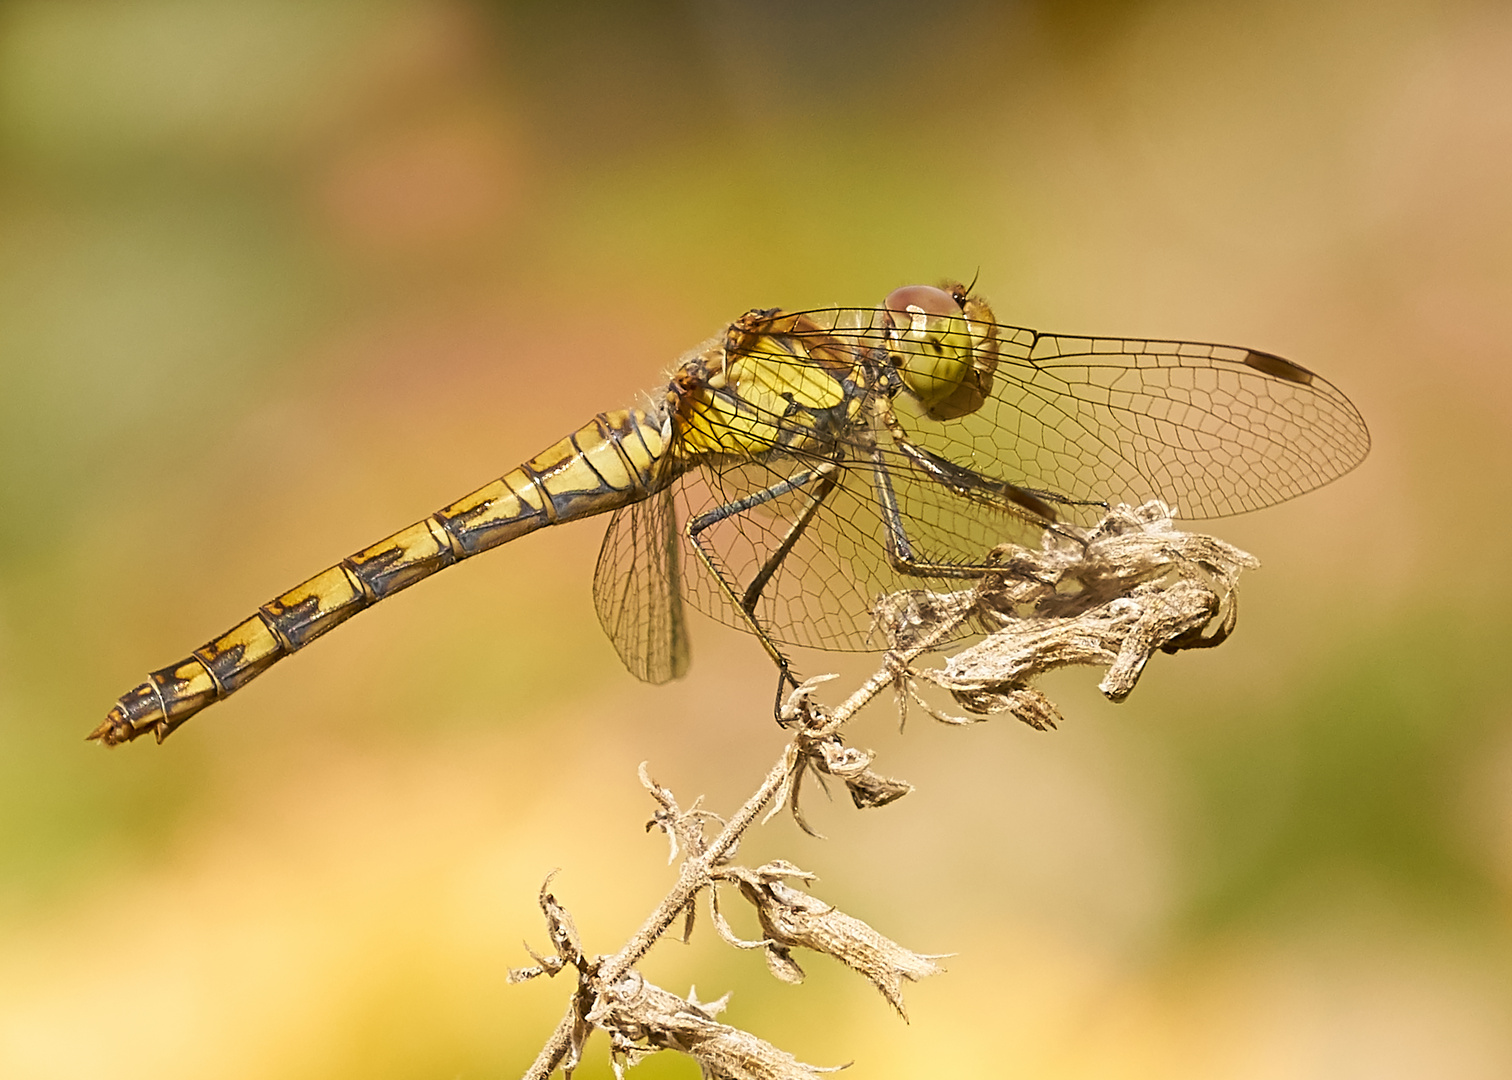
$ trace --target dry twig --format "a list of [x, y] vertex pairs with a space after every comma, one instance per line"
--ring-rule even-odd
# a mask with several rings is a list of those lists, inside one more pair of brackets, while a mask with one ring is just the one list
[[[677, 881], [632, 938], [613, 956], [585, 956], [569, 915], [543, 885], [540, 899], [553, 951], [510, 975], [518, 981], [574, 969], [578, 984], [566, 1014], [525, 1076], [542, 1080], [560, 1065], [567, 1074], [578, 1065], [585, 1041], [595, 1028], [608, 1034], [617, 1072], [657, 1050], [673, 1049], [696, 1059], [706, 1077], [718, 1080], [806, 1080], [822, 1072], [755, 1036], [714, 1020], [723, 1005], [679, 998], [644, 981], [634, 966], [681, 915], [690, 934], [697, 895], [708, 888], [715, 929], [733, 946], [763, 950], [773, 975], [796, 983], [804, 974], [791, 953], [799, 947], [831, 956], [870, 980], [902, 1015], [901, 983], [940, 972], [934, 958], [903, 948], [866, 924], [786, 882], [813, 877], [781, 859], [753, 869], [732, 865], [740, 838], [770, 803], [768, 818], [784, 805], [808, 832], [799, 804], [802, 779], [810, 771], [842, 780], [858, 808], [882, 806], [907, 794], [911, 786], [872, 771], [873, 754], [845, 745], [840, 733], [857, 711], [891, 685], [902, 710], [912, 700], [941, 721], [963, 724], [974, 720], [946, 713], [925, 701], [919, 684], [939, 686], [977, 718], [1005, 711], [1041, 730], [1062, 720], [1053, 703], [1030, 684], [1036, 676], [1060, 666], [1095, 664], [1108, 667], [1099, 688], [1114, 702], [1127, 697], [1153, 652], [1209, 647], [1224, 641], [1235, 625], [1237, 575], [1258, 562], [1215, 538], [1175, 530], [1167, 507], [1153, 503], [1111, 511], [1094, 530], [1048, 530], [1040, 552], [1008, 546], [994, 552], [996, 568], [967, 589], [945, 593], [911, 590], [880, 598], [875, 610], [891, 645], [885, 665], [832, 711], [819, 706], [813, 694], [829, 677], [809, 680], [790, 695], [781, 717], [795, 735], [758, 788], [726, 823], [696, 803], [687, 811], [641, 767], [641, 780], [658, 807], [650, 823], [668, 835], [673, 858], [682, 857]], [[733, 933], [718, 906], [717, 885], [731, 884], [755, 910], [765, 938], [744, 942]], [[989, 631], [984, 640], [951, 656], [940, 669], [916, 669], [919, 656], [976, 628]], [[723, 826], [712, 840], [704, 834], [710, 822]]]

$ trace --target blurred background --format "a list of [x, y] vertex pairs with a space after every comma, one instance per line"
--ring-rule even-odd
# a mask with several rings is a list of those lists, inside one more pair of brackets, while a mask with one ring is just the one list
[[[590, 418], [658, 384], [679, 354], [749, 307], [876, 303], [897, 284], [974, 275], [1004, 321], [1051, 330], [1235, 342], [1290, 356], [1344, 387], [1371, 423], [1375, 448], [1362, 469], [1309, 498], [1215, 528], [1266, 564], [1246, 579], [1240, 630], [1222, 650], [1157, 659], [1127, 705], [1108, 705], [1085, 670], [1047, 682], [1068, 721], [1050, 734], [1002, 720], [957, 730], [875, 708], [854, 736], [919, 790], [880, 812], [811, 797], [817, 841], [778, 818], [748, 841], [745, 861], [783, 856], [821, 875], [815, 891], [921, 952], [949, 953], [948, 974], [909, 988], [906, 1026], [868, 985], [822, 958], [793, 989], [701, 928], [690, 947], [664, 942], [644, 970], [668, 990], [735, 995], [726, 1017], [818, 1065], [855, 1061], [855, 1076], [994, 1075], [1046, 1078], [1486, 1078], [1512, 1076], [1512, 694], [1507, 690], [1512, 398], [1512, 9], [1493, 0], [984, 3], [491, 3], [442, 0], [10, 0], [0, 23], [0, 1076], [23, 1078], [497, 1077], [519, 1074], [557, 1021], [568, 985], [505, 986], [506, 969], [547, 944], [534, 895], [548, 871], [592, 951], [617, 948], [673, 878], [634, 767], [726, 811], [752, 789], [778, 752], [768, 660], [751, 639], [698, 620], [690, 678], [650, 689], [625, 674], [597, 625], [589, 595], [600, 525], [541, 532], [402, 594], [197, 719], [167, 743], [106, 751], [82, 741], [119, 694], [315, 571], [491, 479]], [[694, 1077], [690, 1062], [665, 1057], [636, 1074]], [[581, 1075], [608, 1075], [601, 1037]]]

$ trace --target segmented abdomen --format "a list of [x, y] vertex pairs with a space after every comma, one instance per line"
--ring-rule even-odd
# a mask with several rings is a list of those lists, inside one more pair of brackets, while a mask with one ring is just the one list
[[551, 524], [606, 512], [643, 498], [671, 482], [670, 470], [662, 466], [665, 443], [660, 421], [637, 408], [605, 413], [517, 469], [409, 527], [353, 555], [261, 606], [255, 614], [175, 664], [152, 673], [146, 681], [121, 697], [91, 738], [113, 746], [152, 731], [160, 741], [194, 714], [229, 695], [286, 656], [373, 604], [464, 558]]

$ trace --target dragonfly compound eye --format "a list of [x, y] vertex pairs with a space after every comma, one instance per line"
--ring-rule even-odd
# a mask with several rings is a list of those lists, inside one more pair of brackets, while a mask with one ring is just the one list
[[998, 345], [990, 313], [982, 302], [969, 298], [965, 307], [948, 291], [930, 286], [914, 285], [893, 290], [884, 302], [889, 353], [904, 386], [920, 402], [929, 418], [944, 420], [967, 415], [977, 410], [990, 395]]

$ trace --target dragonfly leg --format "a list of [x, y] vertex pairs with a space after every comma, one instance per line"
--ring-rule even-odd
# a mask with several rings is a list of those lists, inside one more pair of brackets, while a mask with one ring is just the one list
[[[894, 421], [888, 424], [893, 443], [921, 472], [961, 498], [990, 506], [1041, 528], [1077, 539], [1058, 524], [1057, 506], [1106, 508], [1106, 503], [1071, 500], [1054, 493], [1023, 487], [957, 464], [914, 444]], [[991, 564], [941, 564], [918, 558], [908, 537], [905, 521], [892, 486], [891, 471], [880, 450], [872, 450], [874, 482], [884, 521], [889, 560], [898, 571], [920, 577], [975, 578], [997, 567]]]
[[775, 549], [769, 553], [761, 568], [746, 587], [741, 599], [741, 608], [752, 618], [756, 605], [767, 584], [800, 538], [837, 483], [835, 462], [828, 462], [812, 472], [819, 478], [819, 486], [815, 489], [804, 508]]
[[[755, 608], [763, 590], [837, 483], [838, 463], [830, 461], [805, 470], [745, 497], [715, 508], [690, 520], [685, 527], [687, 534], [704, 565], [725, 595], [738, 610], [779, 669], [777, 708], [778, 713], [788, 687], [796, 688], [799, 684], [788, 661], [755, 616]], [[816, 482], [817, 486], [810, 495], [806, 504], [779, 544], [769, 554], [756, 574], [743, 590], [724, 573], [701, 534], [710, 527]]]
[[922, 577], [979, 578], [986, 568], [964, 564], [934, 564], [917, 558], [893, 489], [891, 473], [879, 451], [873, 451], [874, 485], [881, 510], [887, 553], [890, 564], [901, 573]]
[[779, 671], [774, 706], [774, 717], [780, 725], [784, 725], [783, 714], [783, 707], [791, 690], [796, 690], [800, 684], [798, 678], [791, 672], [789, 662], [783, 657], [778, 664]]

